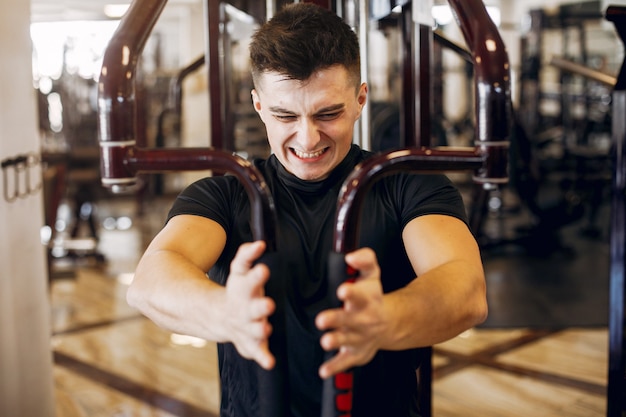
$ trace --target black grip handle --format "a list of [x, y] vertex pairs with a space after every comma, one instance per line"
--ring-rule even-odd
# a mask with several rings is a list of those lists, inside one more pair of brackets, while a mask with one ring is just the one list
[[[322, 398], [321, 417], [335, 417], [350, 416], [352, 409], [352, 397], [354, 376], [352, 371], [345, 371], [325, 380], [323, 386]], [[327, 297], [330, 303], [331, 308], [341, 307], [342, 303], [337, 297], [336, 293], [338, 288], [342, 283], [354, 281], [359, 273], [346, 264], [345, 259], [345, 254], [336, 252], [330, 252], [328, 260], [328, 290]], [[326, 352], [325, 360], [332, 358], [337, 352]]]
[[288, 400], [284, 390], [286, 386], [284, 372], [275, 367], [271, 370], [266, 370], [257, 365], [258, 397], [259, 417], [287, 417]]
[[276, 304], [276, 309], [269, 319], [273, 330], [269, 340], [269, 350], [275, 356], [276, 362], [274, 368], [269, 371], [257, 366], [259, 417], [287, 417], [289, 407], [289, 393], [287, 380], [288, 376], [287, 367], [287, 350], [285, 316], [286, 293], [285, 288], [285, 274], [277, 252], [266, 252], [256, 261], [268, 266], [271, 275], [265, 287], [265, 294], [274, 300]]

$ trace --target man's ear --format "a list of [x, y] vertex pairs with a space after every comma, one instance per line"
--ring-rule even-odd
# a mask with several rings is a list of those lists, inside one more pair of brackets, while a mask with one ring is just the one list
[[253, 106], [256, 112], [260, 114], [261, 108], [261, 104], [259, 96], [255, 88], [251, 91], [252, 103], [253, 101]]
[[361, 113], [361, 112], [367, 101], [368, 87], [367, 82], [366, 84], [365, 82], [361, 84], [357, 97], [357, 101], [359, 105], [359, 118]]

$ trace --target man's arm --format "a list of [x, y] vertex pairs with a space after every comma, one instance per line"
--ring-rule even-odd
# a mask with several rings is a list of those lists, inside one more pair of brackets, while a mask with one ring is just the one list
[[127, 301], [158, 325], [171, 331], [218, 342], [233, 342], [242, 356], [255, 360], [264, 368], [271, 368], [275, 361], [267, 347], [267, 340], [271, 332], [268, 317], [275, 309], [274, 302], [264, 295], [264, 285], [269, 277], [269, 271], [265, 265], [258, 264], [254, 267], [254, 262], [265, 250], [265, 242], [256, 242], [242, 245], [231, 263], [231, 272], [225, 287], [208, 279], [206, 273], [216, 262], [225, 246], [227, 234], [217, 222], [198, 216], [181, 215], [173, 217], [151, 243], [140, 260], [135, 273], [135, 277], [127, 293]]
[[456, 218], [442, 215], [426, 215], [412, 220], [403, 230], [403, 238], [406, 250], [417, 277], [404, 288], [383, 295], [379, 268], [374, 252], [369, 249], [358, 250], [346, 256], [346, 262], [360, 272], [360, 278], [353, 284], [344, 284], [338, 288], [338, 297], [344, 301], [344, 308], [322, 312], [317, 318], [318, 329], [329, 330], [322, 338], [321, 343], [325, 350], [339, 349], [339, 354], [320, 367], [320, 376], [326, 377], [354, 366], [368, 363], [378, 350], [399, 350], [433, 345], [449, 339], [485, 320], [487, 314], [486, 291], [484, 273], [477, 243], [465, 224]]
[[[445, 341], [484, 321], [487, 316], [486, 285], [482, 262], [478, 246], [468, 227], [460, 220], [453, 217], [440, 215], [430, 215], [417, 218], [408, 224], [402, 233], [408, 256], [418, 277], [402, 290], [395, 293], [391, 293], [386, 301], [391, 309], [392, 323], [398, 325], [395, 329], [391, 329], [383, 349], [402, 349], [408, 347], [428, 346]], [[411, 325], [402, 325], [408, 321]]]

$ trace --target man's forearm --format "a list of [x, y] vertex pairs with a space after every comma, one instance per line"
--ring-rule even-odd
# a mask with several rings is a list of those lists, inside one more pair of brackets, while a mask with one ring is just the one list
[[471, 265], [461, 261], [455, 261], [443, 265], [428, 272], [411, 282], [408, 286], [384, 296], [385, 316], [389, 318], [389, 324], [380, 349], [396, 350], [433, 345], [449, 339], [485, 320], [487, 313], [484, 276], [481, 270], [472, 270]]
[[218, 342], [227, 340], [226, 331], [222, 327], [223, 320], [218, 316], [224, 311], [220, 307], [225, 296], [225, 288], [210, 280], [203, 271], [174, 252], [161, 250], [145, 254], [137, 268], [134, 279], [127, 293], [127, 300], [130, 305], [136, 308], [158, 325], [173, 332], [190, 335]]

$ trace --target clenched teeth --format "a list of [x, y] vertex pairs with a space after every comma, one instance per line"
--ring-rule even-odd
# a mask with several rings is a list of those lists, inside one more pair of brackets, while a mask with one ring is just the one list
[[293, 148], [293, 152], [300, 158], [305, 159], [311, 159], [316, 158], [322, 155], [325, 151], [325, 149], [320, 150], [315, 152], [305, 152], [294, 149]]

